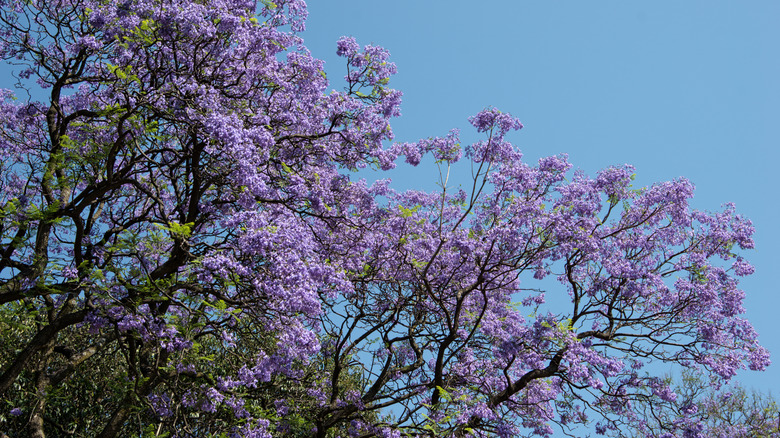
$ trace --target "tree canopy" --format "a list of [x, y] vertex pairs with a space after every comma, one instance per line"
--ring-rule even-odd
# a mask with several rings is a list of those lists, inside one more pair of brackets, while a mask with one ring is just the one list
[[689, 369], [676, 379], [669, 375], [663, 380], [672, 387], [674, 395], [660, 400], [650, 398], [635, 404], [634, 409], [639, 412], [644, 421], [638, 423], [610, 424], [614, 436], [635, 438], [685, 436], [700, 436], [716, 438], [771, 438], [780, 436], [780, 412], [776, 401], [771, 395], [754, 390], [750, 391], [733, 382], [726, 386], [722, 386]]
[[[544, 436], [594, 421], [600, 433], [611, 433], [610, 422], [639, 425], [648, 422], [635, 407], [675, 399], [674, 390], [647, 365], [670, 362], [726, 382], [741, 368], [761, 370], [770, 362], [749, 322], [744, 319], [739, 278], [754, 272], [742, 254], [753, 247], [753, 226], [730, 205], [715, 213], [690, 209], [693, 186], [683, 179], [633, 188], [633, 167], [609, 167], [592, 177], [573, 170], [565, 155], [527, 163], [506, 137], [523, 126], [517, 118], [490, 107], [468, 120], [483, 140], [462, 147], [458, 133], [395, 144], [389, 120], [400, 115], [401, 93], [388, 87], [395, 68], [386, 50], [342, 37], [335, 46], [348, 67], [345, 90], [329, 91], [323, 64], [309, 53], [297, 33], [303, 29], [307, 9], [301, 0], [0, 0], [0, 56], [15, 66], [16, 90], [0, 89], [0, 401], [0, 425], [11, 436], [379, 436]], [[416, 165], [428, 155], [441, 169], [438, 192], [395, 192], [387, 179], [369, 183], [356, 178], [356, 170], [381, 172], [397, 165]], [[448, 182], [451, 165], [463, 158], [472, 164], [472, 181], [461, 189]], [[566, 307], [550, 308], [544, 293], [568, 297]], [[696, 436], [701, 430], [694, 421], [671, 436]]]

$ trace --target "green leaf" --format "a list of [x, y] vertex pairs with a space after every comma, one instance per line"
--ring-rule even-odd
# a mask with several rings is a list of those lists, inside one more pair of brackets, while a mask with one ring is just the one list
[[420, 209], [419, 205], [412, 208], [407, 208], [403, 206], [399, 205], [398, 207], [402, 217], [407, 218], [411, 217], [412, 215]]

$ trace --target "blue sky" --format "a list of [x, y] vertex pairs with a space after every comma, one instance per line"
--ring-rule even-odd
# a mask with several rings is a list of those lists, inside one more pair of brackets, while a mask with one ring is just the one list
[[[716, 211], [725, 202], [735, 202], [738, 211], [755, 222], [756, 250], [745, 254], [757, 268], [756, 274], [741, 283], [746, 292], [746, 317], [753, 322], [776, 363], [764, 373], [744, 372], [738, 378], [747, 386], [770, 391], [780, 398], [780, 339], [777, 328], [777, 310], [780, 306], [776, 275], [780, 267], [779, 196], [775, 188], [779, 157], [780, 75], [780, 2], [702, 0], [638, 2], [617, 1], [527, 1], [523, 0], [443, 1], [310, 0], [307, 29], [302, 35], [314, 56], [323, 59], [335, 87], [346, 68], [343, 60], [335, 56], [335, 41], [342, 35], [354, 36], [360, 44], [375, 44], [388, 48], [399, 71], [390, 84], [404, 92], [403, 116], [393, 124], [397, 140], [404, 141], [445, 134], [452, 128], [461, 128], [463, 141], [478, 139], [465, 119], [489, 105], [519, 117], [526, 127], [510, 137], [532, 163], [540, 157], [566, 152], [574, 166], [592, 174], [608, 165], [630, 163], [636, 167], [638, 186], [685, 176], [696, 185], [695, 208]], [[433, 189], [436, 178], [435, 167], [402, 167], [391, 174], [395, 187]], [[466, 183], [467, 171], [459, 175]]]

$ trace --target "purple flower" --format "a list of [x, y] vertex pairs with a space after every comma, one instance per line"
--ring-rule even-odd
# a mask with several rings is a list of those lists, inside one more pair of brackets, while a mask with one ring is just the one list
[[337, 42], [337, 55], [339, 56], [350, 57], [356, 55], [360, 48], [355, 39], [351, 37], [342, 36]]
[[488, 132], [494, 129], [498, 129], [496, 133], [499, 137], [502, 137], [511, 130], [518, 130], [524, 127], [523, 126], [518, 119], [511, 116], [510, 114], [504, 113], [494, 108], [490, 109], [485, 109], [476, 115], [469, 118], [469, 122], [475, 127], [476, 127], [478, 132]]

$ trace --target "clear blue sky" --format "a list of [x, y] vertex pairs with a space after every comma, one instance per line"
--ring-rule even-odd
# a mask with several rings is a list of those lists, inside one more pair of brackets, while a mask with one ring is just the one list
[[[696, 185], [695, 208], [716, 210], [725, 202], [735, 202], [738, 211], [752, 219], [756, 228], [756, 250], [746, 254], [757, 268], [756, 274], [741, 283], [746, 292], [747, 318], [753, 322], [776, 364], [764, 373], [742, 373], [738, 378], [748, 386], [770, 391], [780, 398], [780, 332], [777, 328], [780, 297], [776, 275], [780, 268], [780, 209], [776, 183], [780, 158], [780, 1], [667, 0], [650, 2], [603, 1], [447, 0], [310, 0], [305, 42], [315, 56], [325, 60], [329, 78], [338, 79], [344, 75], [345, 63], [335, 56], [335, 42], [341, 35], [353, 35], [360, 44], [377, 44], [388, 49], [400, 71], [390, 84], [404, 92], [403, 116], [393, 124], [397, 140], [406, 141], [447, 133], [451, 128], [462, 128], [463, 140], [476, 139], [465, 119], [490, 105], [519, 117], [526, 127], [510, 137], [532, 163], [539, 157], [566, 152], [575, 166], [591, 174], [608, 165], [630, 163], [637, 168], [637, 184], [644, 185], [685, 175]], [[393, 171], [394, 186], [405, 188], [432, 188], [436, 179], [431, 166]]]

